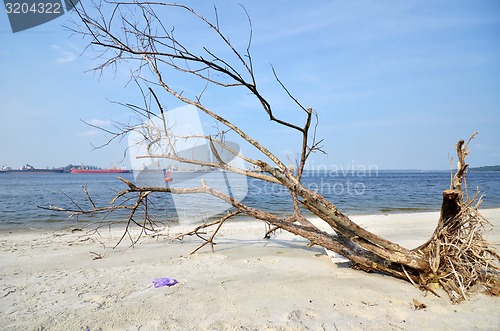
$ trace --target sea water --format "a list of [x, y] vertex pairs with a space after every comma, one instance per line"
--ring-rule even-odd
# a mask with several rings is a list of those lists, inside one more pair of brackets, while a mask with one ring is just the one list
[[[118, 192], [128, 187], [118, 179], [116, 174], [80, 174], [58, 173], [47, 174], [15, 173], [0, 173], [0, 228], [49, 228], [71, 226], [83, 222], [126, 221], [128, 216], [128, 210], [118, 210], [111, 214], [83, 215], [70, 217], [69, 213], [46, 210], [38, 207], [54, 206], [76, 211], [93, 209], [93, 203], [97, 208], [110, 207], [109, 203]], [[441, 204], [443, 190], [449, 188], [450, 171], [354, 171], [338, 172], [326, 171], [305, 171], [302, 181], [305, 186], [320, 193], [336, 205], [338, 209], [347, 214], [379, 214], [409, 212], [438, 211]], [[280, 215], [290, 215], [293, 209], [289, 193], [284, 187], [247, 177], [242, 203]], [[188, 210], [194, 215], [204, 215], [206, 194], [188, 195], [182, 200], [174, 200], [170, 194], [154, 193], [149, 197], [148, 204], [151, 220], [160, 223], [181, 218], [181, 210]], [[481, 208], [500, 208], [500, 172], [478, 172], [470, 171], [467, 180], [469, 195], [473, 197], [478, 187], [484, 196]], [[224, 176], [208, 175], [215, 180], [220, 180], [220, 185], [225, 186]], [[130, 181], [135, 181], [132, 172], [119, 175]], [[174, 173], [174, 179], [181, 188], [182, 178]], [[131, 205], [135, 200], [126, 201], [122, 198], [119, 203]], [[231, 187], [230, 192], [244, 188]], [[142, 221], [139, 213], [135, 221]], [[167, 187], [169, 182], [159, 184]], [[87, 197], [84, 186], [92, 200]], [[207, 214], [207, 218], [216, 216]]]

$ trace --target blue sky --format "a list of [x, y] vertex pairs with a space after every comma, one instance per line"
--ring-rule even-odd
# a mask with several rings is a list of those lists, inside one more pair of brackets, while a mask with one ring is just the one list
[[[280, 78], [302, 103], [315, 109], [319, 115], [318, 137], [324, 140], [325, 155], [316, 154], [311, 158], [310, 167], [330, 166], [339, 167], [376, 165], [380, 169], [447, 169], [455, 142], [479, 130], [479, 135], [471, 144], [473, 151], [469, 160], [472, 166], [500, 164], [500, 1], [236, 1], [187, 2], [213, 18], [213, 5], [217, 6], [222, 29], [238, 47], [244, 47], [248, 33], [246, 18], [238, 4], [242, 3], [252, 18], [253, 28], [252, 51], [258, 85], [280, 115], [299, 120], [299, 115], [274, 79], [269, 64], [274, 66]], [[109, 127], [112, 120], [127, 122], [131, 115], [128, 110], [109, 101], [141, 103], [140, 96], [135, 86], [127, 85], [129, 69], [126, 64], [115, 73], [109, 69], [99, 76], [87, 71], [98, 63], [91, 52], [83, 52], [86, 43], [80, 36], [73, 36], [62, 27], [74, 13], [23, 32], [12, 33], [3, 7], [0, 13], [0, 105], [2, 129], [0, 133], [0, 164], [15, 167], [28, 163], [36, 167], [61, 166], [71, 163], [95, 164], [104, 167], [121, 165], [125, 143], [116, 143], [99, 150], [93, 150], [91, 143], [97, 145], [107, 141], [103, 134], [84, 124], [81, 120]], [[269, 123], [253, 99], [248, 96], [214, 90], [208, 98], [213, 109], [219, 109], [283, 159], [299, 150], [298, 139], [285, 130]], [[192, 42], [213, 45], [213, 40], [195, 27], [179, 23]], [[183, 17], [164, 13], [167, 25], [185, 21]], [[166, 98], [163, 103], [170, 109], [181, 106], [176, 100]], [[197, 87], [180, 80], [181, 88], [195, 91]], [[253, 151], [243, 149], [244, 154], [255, 156]]]

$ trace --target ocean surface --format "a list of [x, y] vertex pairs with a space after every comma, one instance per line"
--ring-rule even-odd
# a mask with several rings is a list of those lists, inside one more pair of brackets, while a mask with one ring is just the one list
[[[38, 207], [56, 206], [75, 210], [93, 208], [83, 189], [85, 185], [96, 207], [109, 206], [109, 202], [117, 192], [126, 188], [125, 184], [118, 180], [116, 174], [74, 174], [64, 173], [58, 174], [0, 173], [0, 228], [60, 228], [91, 222], [121, 221], [126, 220], [127, 214], [123, 211], [116, 211], [111, 214], [85, 215], [69, 218], [67, 213], [46, 210]], [[338, 209], [349, 215], [360, 214], [377, 214], [436, 211], [440, 208], [443, 190], [449, 188], [450, 176], [448, 171], [374, 171], [359, 172], [353, 171], [344, 172], [312, 171], [305, 174], [303, 182], [306, 187], [317, 190], [336, 205]], [[243, 198], [243, 203], [283, 215], [291, 213], [291, 204], [289, 195], [283, 187], [250, 179], [239, 179], [235, 182], [219, 172], [205, 174], [200, 178], [190, 178], [191, 182], [180, 174], [173, 173], [174, 180], [169, 184], [159, 180], [158, 185], [197, 186], [202, 178], [214, 186], [229, 187], [229, 193], [239, 199]], [[188, 195], [181, 198], [163, 194], [151, 194], [148, 204], [148, 209], [154, 221], [161, 222], [180, 219], [188, 219], [197, 221], [210, 218], [228, 208], [204, 195]], [[470, 197], [475, 195], [477, 186], [484, 194], [482, 208], [500, 208], [500, 172], [469, 172], [467, 179]], [[119, 175], [130, 181], [135, 181], [133, 173]], [[134, 219], [141, 223], [141, 214]]]

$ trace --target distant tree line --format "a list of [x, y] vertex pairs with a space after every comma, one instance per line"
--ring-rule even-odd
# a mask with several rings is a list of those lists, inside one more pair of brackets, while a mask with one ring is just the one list
[[488, 166], [476, 167], [469, 169], [472, 171], [500, 171], [500, 165], [496, 165], [494, 166]]

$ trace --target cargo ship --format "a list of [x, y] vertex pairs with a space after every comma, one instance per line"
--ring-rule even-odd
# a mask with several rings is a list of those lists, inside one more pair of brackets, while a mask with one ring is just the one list
[[74, 168], [70, 170], [72, 174], [105, 174], [124, 173], [130, 173], [131, 171], [132, 170], [122, 169], [88, 169]]
[[27, 165], [21, 167], [18, 169], [13, 169], [9, 167], [5, 167], [5, 166], [0, 169], [0, 173], [52, 173], [62, 173], [64, 172], [64, 168], [51, 168], [41, 169], [35, 168], [29, 164], [25, 164]]

